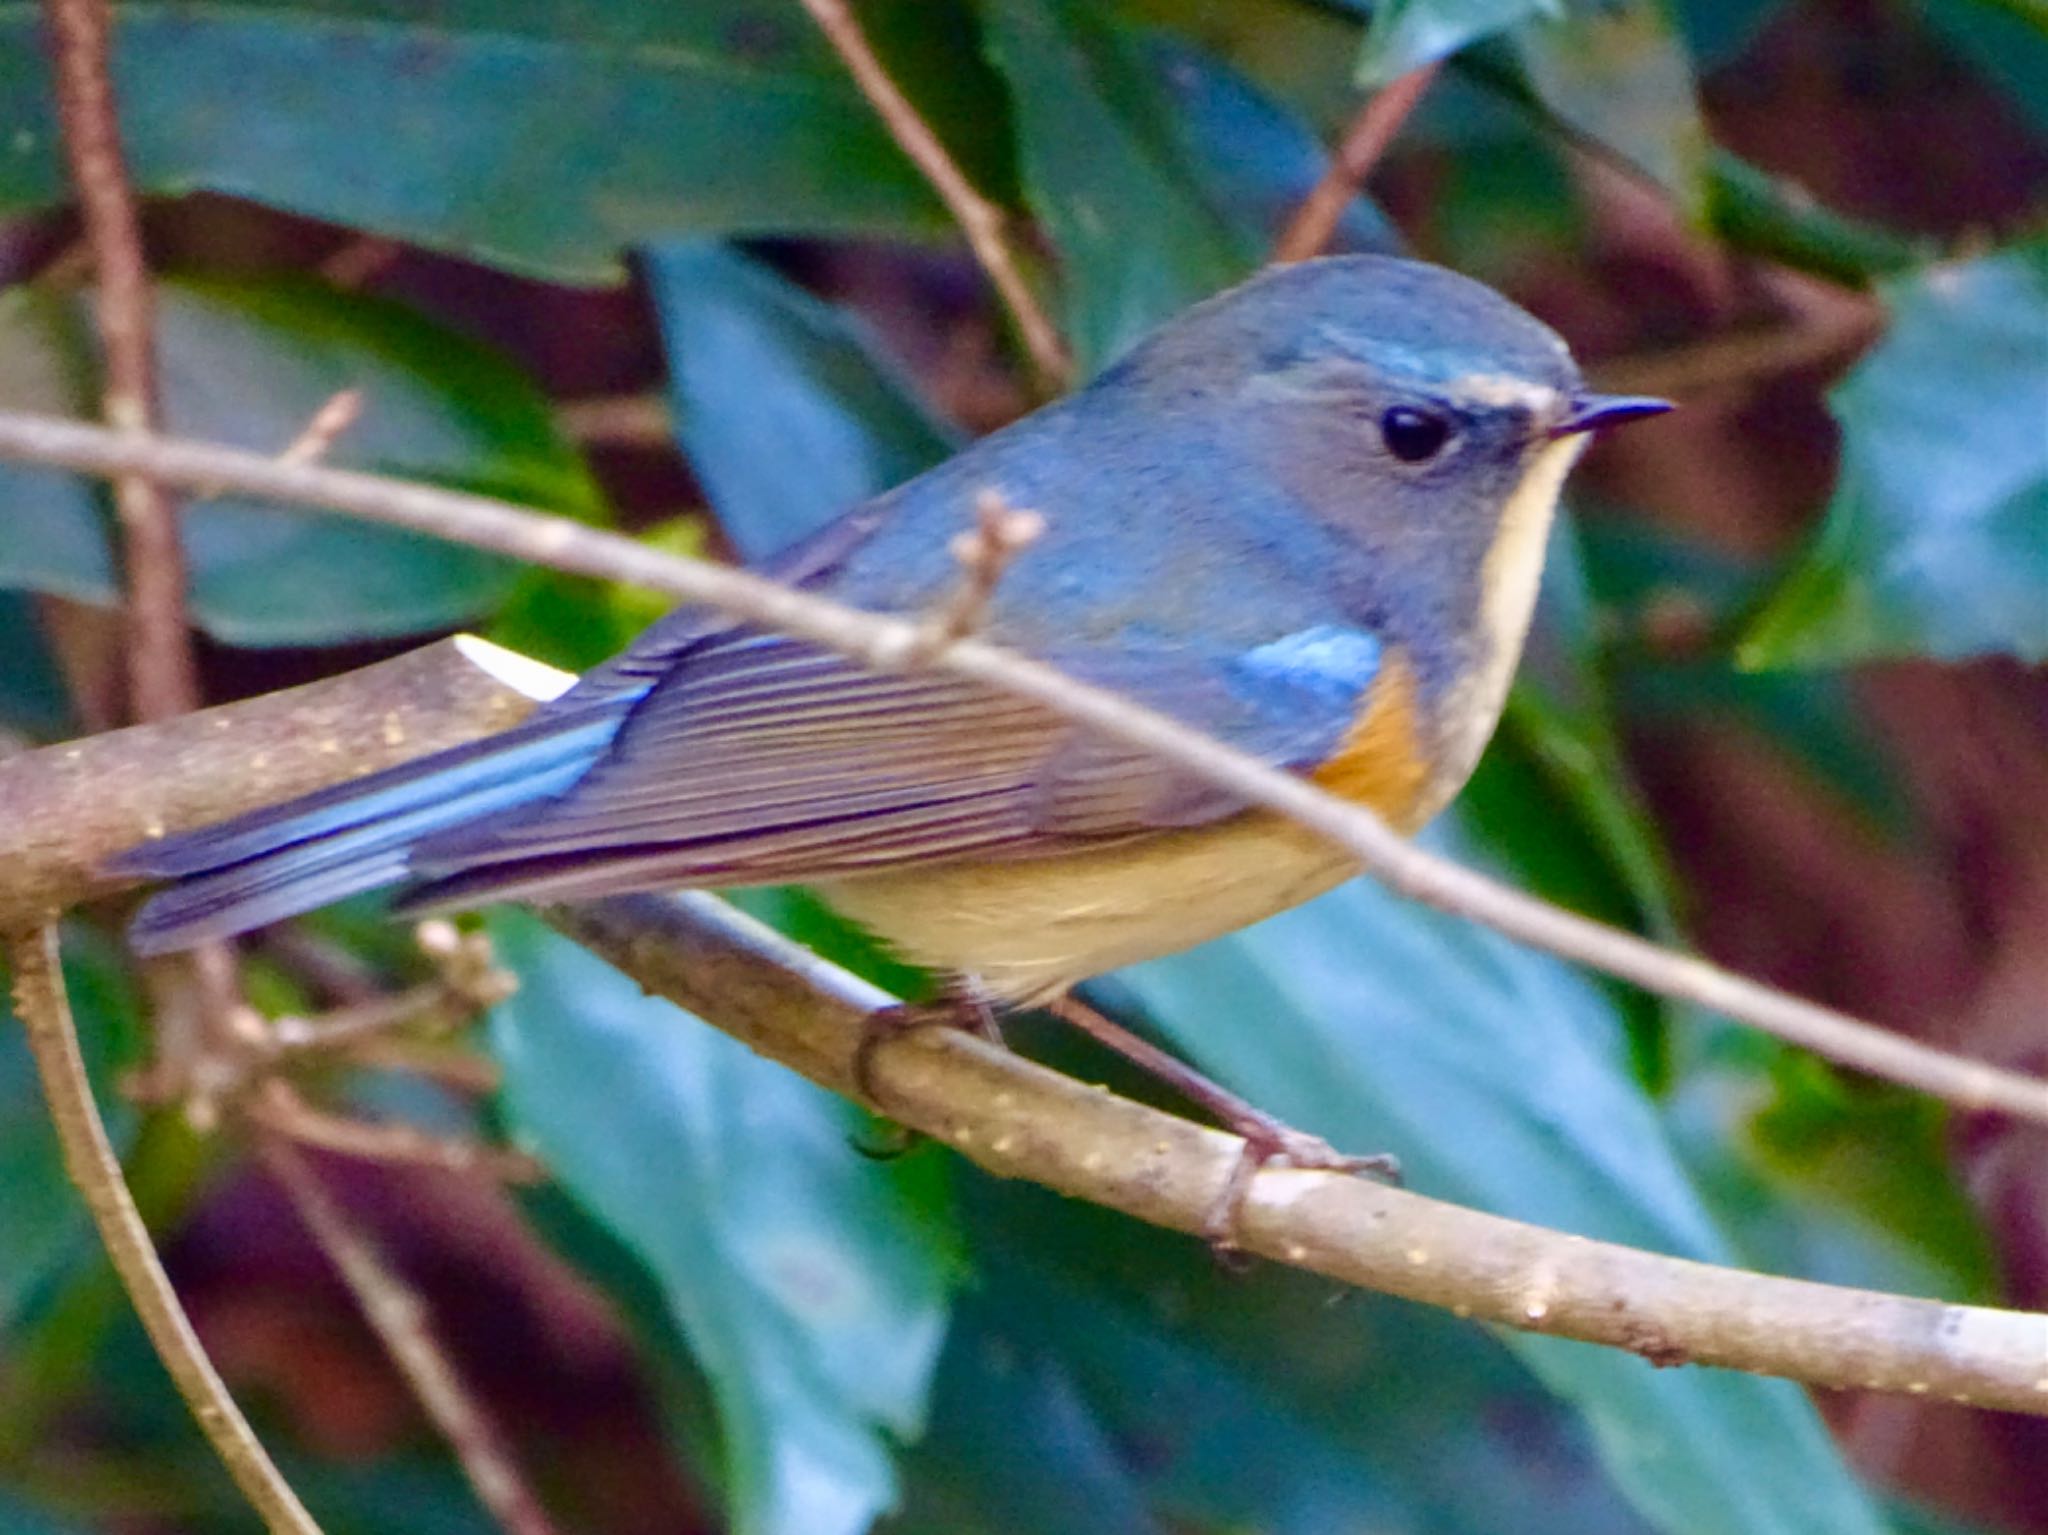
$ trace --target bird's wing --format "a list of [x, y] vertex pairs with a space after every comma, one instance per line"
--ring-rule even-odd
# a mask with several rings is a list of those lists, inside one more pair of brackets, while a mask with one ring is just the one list
[[[429, 881], [413, 904], [449, 904], [481, 897], [573, 898], [674, 884], [799, 882], [884, 866], [972, 856], [1029, 857], [1100, 839], [1213, 820], [1240, 808], [1234, 801], [1141, 753], [1075, 727], [1041, 707], [940, 670], [878, 673], [802, 642], [737, 630], [705, 637], [637, 705], [606, 756], [571, 790], [512, 815], [430, 837], [413, 852], [413, 871]], [[1180, 651], [1052, 654], [1045, 659], [1207, 730], [1276, 764], [1305, 769], [1324, 761], [1351, 726], [1378, 650], [1351, 647], [1336, 679], [1285, 654], [1276, 668], [1253, 655], [1203, 661]]]

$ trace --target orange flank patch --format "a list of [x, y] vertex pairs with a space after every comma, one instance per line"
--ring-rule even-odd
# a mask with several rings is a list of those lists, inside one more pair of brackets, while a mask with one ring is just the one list
[[1320, 786], [1340, 796], [1367, 805], [1399, 830], [1411, 830], [1430, 776], [1430, 766], [1421, 738], [1414, 674], [1402, 655], [1390, 652], [1366, 695], [1366, 708], [1333, 753], [1311, 776]]

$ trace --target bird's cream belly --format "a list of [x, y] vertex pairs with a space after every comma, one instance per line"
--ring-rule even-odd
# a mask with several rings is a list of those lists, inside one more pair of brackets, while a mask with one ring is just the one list
[[1245, 926], [1325, 892], [1356, 870], [1356, 863], [1311, 834], [1264, 812], [1249, 812], [1211, 826], [1153, 834], [1082, 852], [1000, 862], [928, 866], [837, 881], [818, 887], [829, 903], [911, 960], [940, 970], [973, 976], [999, 1000], [1041, 1001], [1094, 974], [1184, 949]]

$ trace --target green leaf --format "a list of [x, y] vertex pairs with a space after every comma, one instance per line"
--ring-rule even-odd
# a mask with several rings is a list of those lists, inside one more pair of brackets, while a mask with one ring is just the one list
[[55, 738], [67, 728], [71, 714], [67, 690], [44, 638], [34, 602], [20, 593], [0, 591], [0, 726], [43, 738]]
[[1922, 0], [1917, 7], [1929, 29], [2005, 92], [2007, 99], [2024, 114], [2037, 133], [2048, 132], [2048, 4], [2040, 0]]
[[649, 288], [662, 329], [679, 440], [737, 550], [755, 563], [800, 540], [835, 515], [948, 457], [957, 437], [922, 404], [908, 379], [850, 317], [747, 258], [717, 245], [693, 243], [655, 246], [645, 258]]
[[[555, 431], [546, 401], [510, 362], [398, 305], [291, 278], [251, 282], [175, 282], [160, 289], [159, 339], [166, 421], [173, 432], [268, 452], [283, 449], [339, 389], [362, 391], [363, 413], [327, 456], [334, 464], [473, 488], [587, 520], [600, 514], [599, 494], [580, 459]], [[511, 562], [412, 533], [233, 497], [190, 502], [183, 519], [195, 619], [218, 639], [241, 645], [317, 645], [448, 628], [487, 612], [509, 593], [520, 572]], [[0, 465], [0, 586], [41, 590], [96, 603], [116, 601], [115, 560], [97, 486], [68, 476]], [[67, 414], [88, 410], [93, 388], [80, 359], [88, 347], [82, 300], [17, 289], [0, 298], [0, 404]]]
[[[1616, 516], [1590, 522], [1584, 542], [1590, 578], [1615, 632], [1607, 649], [1619, 710], [1632, 730], [1702, 729], [1720, 733], [1732, 727], [1752, 730], [1881, 832], [1898, 837], [1911, 826], [1913, 807], [1887, 745], [1860, 708], [1847, 678], [1834, 672], [1740, 671], [1731, 658], [1736, 635], [1757, 606], [1765, 576], [1761, 568], [1714, 548], [1653, 527], [1641, 518]], [[1696, 637], [1684, 644], [1653, 643], [1648, 635], [1661, 611], [1696, 625]]]
[[[810, 20], [786, 0], [700, 0], [678, 5], [630, 5], [604, 0], [549, 4], [462, 0], [422, 7], [357, 0], [225, 0], [211, 5], [123, 4], [115, 34], [125, 136], [136, 176], [146, 191], [214, 190], [560, 281], [615, 280], [620, 250], [643, 239], [709, 233], [944, 229], [939, 206]], [[970, 27], [953, 0], [894, 0], [861, 8], [877, 46], [979, 181], [1006, 194], [1005, 124], [974, 58]], [[37, 5], [0, 2], [0, 212], [66, 199]]]
[[1708, 155], [1705, 218], [1712, 233], [1736, 248], [1855, 287], [1907, 269], [1926, 259], [1926, 245], [1885, 228], [1845, 217], [1818, 203], [1810, 192], [1716, 147]]
[[1027, 200], [1062, 256], [1069, 338], [1086, 371], [1095, 371], [1168, 316], [1249, 274], [1263, 253], [1257, 232], [1229, 219], [1211, 203], [1175, 122], [1172, 100], [1151, 74], [1130, 35], [1111, 25], [1087, 0], [986, 0], [985, 19], [988, 52], [1009, 84]]
[[1536, 16], [1562, 17], [1565, 0], [1387, 0], [1373, 7], [1357, 68], [1358, 84], [1368, 90], [1377, 90], [1417, 68], [1442, 60], [1475, 42], [1514, 27]]
[[[1210, 1529], [1317, 1535], [1336, 1530], [1428, 1531], [1430, 1535], [1637, 1535], [1643, 1527], [1606, 1481], [1576, 1420], [1484, 1332], [1439, 1313], [1337, 1287], [1276, 1265], [1222, 1272], [1191, 1239], [1167, 1237], [1035, 1188], [974, 1174], [960, 1184], [986, 1280], [964, 1304], [941, 1367], [932, 1432], [905, 1461], [909, 1530], [932, 1535], [1059, 1535], [1086, 1530]], [[1527, 1496], [1538, 1477], [1545, 1496]]]
[[[1598, 986], [1560, 962], [1525, 950], [1473, 925], [1416, 906], [1358, 880], [1320, 900], [1196, 951], [1120, 973], [1108, 993], [1132, 998], [1181, 1053], [1259, 1105], [1350, 1150], [1396, 1152], [1418, 1190], [1563, 1230], [1710, 1261], [1732, 1258], [1673, 1154], [1657, 1115], [1631, 1079], [1617, 1013]], [[1632, 1355], [1512, 1332], [1505, 1339], [1536, 1375], [1583, 1414], [1611, 1476], [1659, 1528], [1688, 1535], [1768, 1535], [1781, 1531], [1875, 1532], [1874, 1517], [1804, 1394], [1787, 1384], [1711, 1370], [1659, 1371]]]
[[1695, 98], [1691, 66], [1683, 42], [1660, 0], [1623, 0], [1619, 3], [1575, 7], [1561, 15], [1536, 15], [1516, 30], [1512, 40], [1536, 94], [1562, 121], [1601, 143], [1622, 149], [1692, 216], [1704, 211], [1704, 172], [1709, 141]]
[[676, 1320], [713, 1384], [727, 1443], [727, 1491], [741, 1535], [853, 1535], [896, 1498], [889, 1440], [919, 1432], [956, 1268], [946, 1220], [903, 1181], [910, 1171], [861, 1158], [848, 1143], [864, 1122], [856, 1109], [661, 1001], [527, 915], [504, 914], [490, 924], [502, 960], [521, 977], [521, 992], [493, 1013], [489, 1037], [505, 1071], [505, 1106], [514, 1131], [545, 1158], [571, 1193], [639, 1255], [663, 1288]]
[[[1163, 29], [1137, 32], [1135, 45], [1170, 102], [1166, 122], [1184, 153], [1187, 170], [1206, 201], [1253, 238], [1260, 249], [1271, 247], [1297, 208], [1321, 180], [1329, 161], [1322, 139], [1303, 118], [1224, 59]], [[1371, 199], [1360, 195], [1349, 200], [1326, 248], [1331, 252], [1403, 253], [1402, 236]]]
[[1737, 653], [1745, 667], [1809, 666], [1893, 656], [1927, 655], [1947, 659], [2002, 651], [2032, 662], [2048, 659], [2048, 386], [2048, 243], [2035, 243], [1978, 259], [1935, 267], [1884, 287], [1893, 322], [1887, 335], [1830, 396], [1844, 435], [1839, 479], [1816, 542], [1756, 621]]

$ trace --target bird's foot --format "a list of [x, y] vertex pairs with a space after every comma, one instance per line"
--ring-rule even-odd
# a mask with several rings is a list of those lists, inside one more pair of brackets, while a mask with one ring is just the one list
[[1237, 1237], [1243, 1206], [1257, 1173], [1270, 1166], [1341, 1172], [1371, 1177], [1396, 1185], [1400, 1182], [1399, 1162], [1387, 1154], [1358, 1156], [1341, 1153], [1321, 1139], [1287, 1125], [1070, 994], [1051, 1004], [1052, 1012], [1168, 1086], [1242, 1138], [1243, 1146], [1226, 1182], [1205, 1216], [1201, 1232], [1220, 1260], [1233, 1260], [1243, 1248]]
[[875, 1055], [880, 1046], [907, 1034], [929, 1028], [953, 1028], [971, 1033], [1002, 1049], [1006, 1045], [992, 1005], [976, 990], [951, 987], [930, 1003], [906, 1003], [875, 1010], [865, 1017], [852, 1060], [852, 1076], [857, 1091], [868, 1104], [881, 1107], [873, 1076]]
[[1244, 1205], [1258, 1173], [1272, 1167], [1335, 1172], [1368, 1177], [1398, 1187], [1403, 1179], [1398, 1159], [1389, 1154], [1354, 1155], [1342, 1153], [1321, 1138], [1296, 1129], [1240, 1101], [1227, 1109], [1211, 1102], [1210, 1106], [1227, 1128], [1241, 1137], [1243, 1145], [1224, 1185], [1210, 1205], [1200, 1231], [1219, 1261], [1236, 1262], [1242, 1250], [1239, 1234]]

